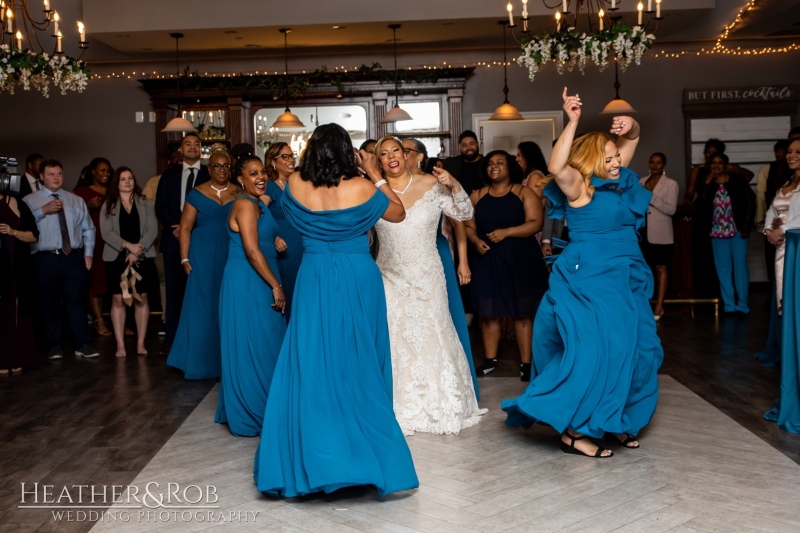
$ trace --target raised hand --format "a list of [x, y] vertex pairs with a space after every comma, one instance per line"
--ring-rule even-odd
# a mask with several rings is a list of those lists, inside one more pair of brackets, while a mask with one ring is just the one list
[[610, 132], [612, 134], [621, 136], [625, 134], [630, 131], [634, 123], [633, 117], [625, 116], [613, 116]]
[[565, 86], [562, 96], [564, 102], [563, 107], [564, 111], [566, 112], [570, 122], [576, 122], [579, 120], [581, 113], [581, 106], [582, 104], [579, 95], [569, 96], [567, 88]]
[[447, 171], [443, 169], [437, 168], [433, 168], [432, 173], [437, 179], [440, 184], [447, 187], [452, 190], [459, 185], [458, 181]]

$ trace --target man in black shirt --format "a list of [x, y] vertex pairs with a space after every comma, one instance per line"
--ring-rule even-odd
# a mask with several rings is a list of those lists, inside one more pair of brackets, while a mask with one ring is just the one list
[[464, 189], [467, 194], [471, 194], [473, 190], [479, 189], [485, 186], [481, 168], [483, 162], [482, 156], [479, 152], [479, 146], [476, 134], [470, 130], [466, 130], [459, 137], [459, 147], [460, 155], [445, 159], [444, 164], [444, 168], [454, 176]]

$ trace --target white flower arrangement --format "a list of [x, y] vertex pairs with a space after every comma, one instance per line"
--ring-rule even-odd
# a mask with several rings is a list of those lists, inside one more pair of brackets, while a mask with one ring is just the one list
[[11, 50], [8, 45], [0, 45], [0, 91], [6, 91], [13, 95], [16, 85], [21, 84], [24, 90], [30, 90], [32, 86], [41, 92], [45, 97], [49, 97], [50, 83], [60, 89], [61, 94], [65, 94], [68, 90], [82, 92], [86, 87], [90, 73], [84, 61], [58, 54], [51, 57], [45, 53], [39, 54], [30, 50]]
[[592, 61], [602, 72], [608, 65], [609, 52], [613, 49], [620, 68], [624, 71], [632, 60], [639, 66], [643, 55], [653, 44], [655, 36], [647, 33], [639, 26], [630, 27], [623, 24], [616, 24], [611, 29], [599, 31], [590, 35], [578, 31], [573, 27], [568, 27], [553, 34], [541, 34], [522, 44], [523, 54], [516, 59], [519, 65], [529, 68], [529, 80], [533, 81], [536, 73], [549, 61], [554, 61], [559, 74], [563, 73], [565, 68], [570, 72], [576, 65], [583, 75], [587, 61]]

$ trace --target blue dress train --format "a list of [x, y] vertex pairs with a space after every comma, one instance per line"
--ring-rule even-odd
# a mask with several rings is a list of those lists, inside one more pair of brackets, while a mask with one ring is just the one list
[[195, 226], [192, 231], [189, 258], [192, 270], [188, 278], [178, 329], [167, 360], [167, 365], [182, 370], [186, 379], [199, 380], [220, 378], [220, 371], [219, 300], [220, 287], [228, 253], [227, 221], [233, 202], [221, 205], [193, 188], [186, 196], [186, 202], [191, 204], [197, 211]]
[[[228, 227], [229, 241], [228, 260], [223, 273], [219, 305], [221, 347], [222, 351], [222, 373], [217, 412], [214, 420], [218, 423], [227, 423], [231, 432], [238, 436], [252, 436], [260, 434], [267, 400], [278, 356], [286, 329], [285, 319], [280, 312], [269, 307], [274, 301], [271, 288], [257, 272], [247, 259], [240, 234], [233, 231]], [[277, 253], [273, 242], [279, 228], [264, 204], [246, 196], [241, 196], [256, 203], [263, 210], [258, 222], [259, 247], [276, 277], [280, 280], [277, 268]]]
[[649, 302], [653, 289], [653, 277], [639, 249], [636, 230], [643, 225], [651, 194], [639, 184], [636, 174], [623, 166], [618, 181], [591, 177], [595, 192], [589, 204], [579, 208], [570, 207], [563, 194], [553, 181], [543, 190], [552, 203], [550, 216], [557, 219], [567, 216], [571, 241], [553, 264], [549, 289], [541, 303], [534, 321], [532, 380], [520, 397], [501, 402], [509, 426], [527, 428], [535, 422], [546, 423], [561, 433], [567, 429], [598, 438], [607, 432], [635, 435], [649, 422], [656, 408], [658, 393], [657, 371], [664, 357]]
[[457, 274], [447, 238], [443, 235], [441, 231], [437, 231], [437, 248], [444, 270], [448, 300], [448, 306], [452, 320], [461, 343], [464, 349], [470, 369], [476, 400], [480, 400], [479, 388], [472, 353], [469, 332], [458, 282]]
[[287, 243], [287, 250], [278, 253], [278, 265], [286, 299], [286, 316], [287, 322], [291, 316], [294, 288], [297, 275], [303, 255], [303, 245], [301, 233], [287, 220], [282, 208], [282, 201], [284, 192], [273, 180], [267, 183], [266, 193], [272, 200], [268, 207], [278, 226], [278, 235]]
[[295, 307], [280, 354], [267, 404], [261, 441], [255, 457], [254, 478], [259, 491], [291, 497], [320, 491], [331, 492], [343, 487], [358, 485], [374, 485], [381, 495], [417, 487], [418, 481], [409, 449], [393, 413], [391, 360], [386, 303], [381, 275], [369, 252], [367, 232], [384, 213], [390, 201], [379, 190], [365, 203], [351, 208], [326, 211], [311, 211], [297, 202], [286, 187], [283, 208], [287, 218], [303, 235], [304, 253], [295, 288]]

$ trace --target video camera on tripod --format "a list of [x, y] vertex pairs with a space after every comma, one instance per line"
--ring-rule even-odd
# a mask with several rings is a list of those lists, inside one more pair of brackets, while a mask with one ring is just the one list
[[0, 194], [11, 194], [15, 196], [19, 196], [22, 174], [16, 173], [17, 167], [17, 159], [5, 156], [0, 156]]

